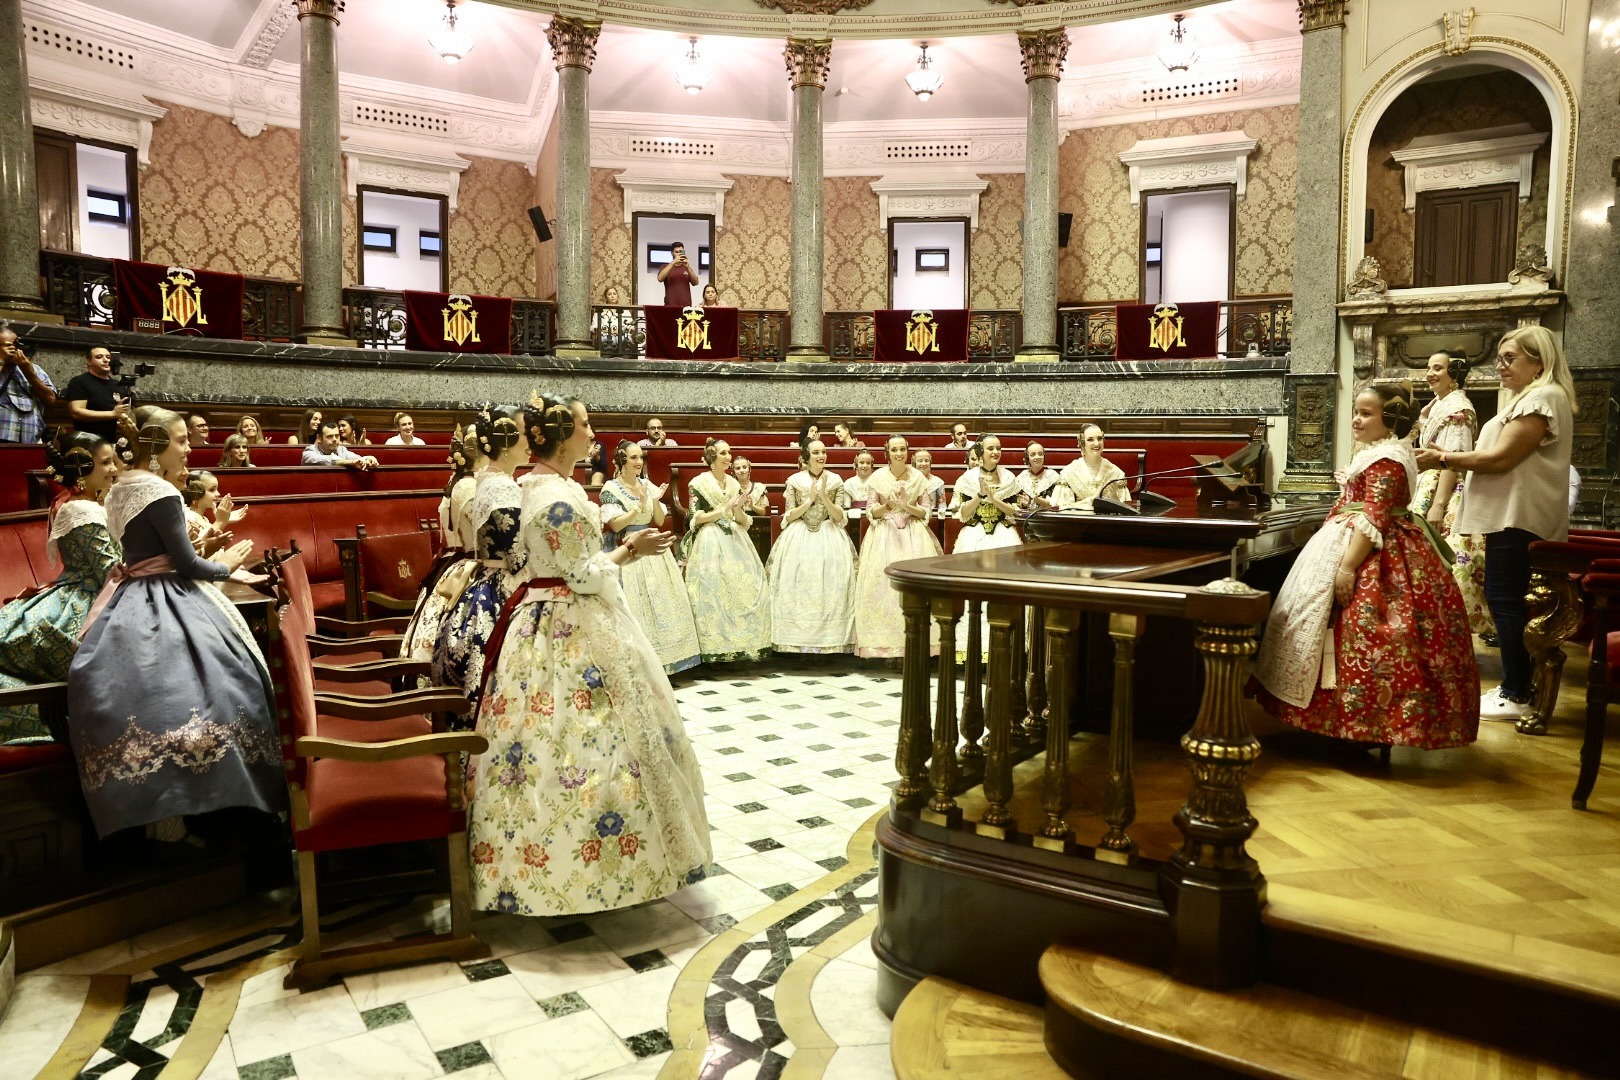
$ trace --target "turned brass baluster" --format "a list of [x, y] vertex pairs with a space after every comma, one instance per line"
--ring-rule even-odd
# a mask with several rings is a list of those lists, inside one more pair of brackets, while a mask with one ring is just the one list
[[985, 755], [979, 741], [985, 732], [985, 718], [983, 692], [984, 681], [981, 634], [981, 601], [969, 599], [966, 610], [966, 634], [963, 693], [961, 715], [961, 730], [965, 743], [959, 755], [965, 760], [978, 760]]
[[1127, 865], [1134, 858], [1136, 845], [1125, 829], [1135, 817], [1134, 789], [1132, 773], [1132, 753], [1134, 710], [1134, 655], [1136, 643], [1145, 628], [1145, 616], [1111, 613], [1108, 630], [1115, 646], [1114, 685], [1109, 750], [1109, 765], [1103, 803], [1103, 816], [1109, 827], [1097, 845], [1096, 856], [1099, 860]]
[[925, 767], [930, 739], [928, 699], [929, 678], [928, 663], [929, 657], [928, 598], [902, 592], [901, 605], [905, 627], [900, 727], [895, 765], [901, 780], [895, 790], [895, 803], [913, 800], [927, 792]]
[[961, 811], [952, 795], [959, 776], [957, 756], [958, 730], [955, 689], [955, 625], [962, 612], [962, 603], [946, 598], [934, 598], [931, 604], [932, 613], [939, 632], [938, 680], [933, 750], [929, 773], [932, 796], [921, 815], [924, 820], [938, 825], [955, 825], [961, 820]]
[[1062, 852], [1067, 849], [1073, 838], [1065, 819], [1069, 807], [1068, 764], [1068, 718], [1075, 688], [1072, 669], [1063, 659], [1071, 654], [1079, 623], [1079, 612], [1065, 609], [1045, 609], [1044, 616], [1043, 651], [1053, 659], [1047, 687], [1050, 693], [1049, 715], [1045, 725], [1046, 746], [1042, 801], [1046, 816], [1039, 834], [1031, 839], [1035, 847]]
[[1026, 662], [1025, 623], [1026, 609], [1021, 605], [1014, 607], [1014, 618], [1012, 626], [1011, 647], [1010, 715], [1012, 719], [1012, 735], [1015, 740], [1022, 740], [1025, 735], [1023, 725], [1027, 710], [1026, 685]]
[[1026, 715], [1023, 722], [1026, 736], [1033, 740], [1041, 739], [1044, 735], [1046, 726], [1047, 688], [1046, 677], [1046, 609], [1039, 607], [1030, 608], [1027, 621], [1028, 639], [1026, 694]]
[[1007, 804], [1012, 795], [1011, 739], [1014, 717], [1011, 710], [1012, 658], [1012, 635], [1016, 609], [1013, 604], [991, 603], [987, 605], [990, 627], [989, 690], [983, 790], [987, 806], [975, 830], [981, 834], [1006, 839], [1014, 830]]

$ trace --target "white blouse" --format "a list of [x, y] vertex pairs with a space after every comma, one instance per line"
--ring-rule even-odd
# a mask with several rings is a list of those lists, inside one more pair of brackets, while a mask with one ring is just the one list
[[1487, 534], [1513, 528], [1523, 529], [1544, 540], [1566, 541], [1569, 525], [1568, 495], [1573, 426], [1571, 405], [1561, 388], [1553, 384], [1523, 391], [1482, 428], [1477, 449], [1488, 452], [1501, 437], [1507, 423], [1521, 416], [1539, 415], [1545, 418], [1548, 431], [1526, 459], [1505, 473], [1468, 472], [1462, 506], [1454, 530], [1460, 534]]

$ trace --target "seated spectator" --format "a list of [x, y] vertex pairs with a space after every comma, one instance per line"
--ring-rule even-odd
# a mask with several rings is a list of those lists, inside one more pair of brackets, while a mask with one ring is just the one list
[[965, 449], [969, 448], [968, 430], [965, 424], [957, 423], [951, 428], [951, 438], [944, 448]]
[[371, 445], [364, 428], [353, 414], [346, 414], [338, 420], [340, 440], [344, 446], [350, 446]]
[[757, 483], [752, 481], [751, 473], [752, 463], [747, 457], [735, 455], [732, 462], [732, 472], [738, 482], [744, 502], [744, 510], [751, 515], [769, 515], [770, 511], [767, 486], [761, 482]]
[[834, 433], [836, 445], [845, 448], [866, 449], [865, 443], [854, 436], [851, 424], [847, 422], [837, 422], [834, 427]]
[[323, 416], [322, 411], [316, 407], [305, 411], [298, 430], [285, 441], [290, 445], [308, 445], [316, 441], [319, 437], [319, 431]]
[[702, 306], [721, 306], [721, 301], [717, 289], [711, 282], [704, 286], [702, 294]]
[[223, 450], [218, 468], [232, 468], [255, 467], [250, 457], [250, 444], [248, 438], [242, 434], [236, 433], [228, 437], [223, 445]]
[[201, 414], [194, 413], [187, 416], [187, 427], [190, 442], [193, 448], [205, 445], [209, 442], [210, 427], [207, 421]]
[[324, 465], [341, 466], [365, 471], [376, 468], [379, 463], [375, 457], [358, 455], [341, 443], [339, 422], [326, 421], [321, 423], [317, 440], [306, 448], [301, 457], [301, 464], [311, 466]]
[[201, 470], [191, 470], [187, 475], [181, 490], [186, 507], [185, 514], [188, 537], [199, 555], [207, 556], [229, 544], [232, 538], [229, 526], [245, 519], [247, 508], [234, 509], [230, 495], [221, 497], [219, 481], [212, 473]]
[[855, 474], [844, 485], [845, 494], [849, 497], [853, 509], [864, 510], [869, 498], [869, 481], [875, 469], [875, 458], [870, 451], [860, 451], [855, 458]]
[[930, 451], [923, 449], [917, 451], [913, 456], [913, 468], [925, 478], [926, 484], [927, 507], [931, 511], [944, 511], [947, 502], [944, 480], [931, 472], [932, 456]]
[[407, 412], [397, 412], [393, 418], [397, 433], [387, 439], [385, 445], [416, 446], [425, 444], [424, 440], [418, 439], [414, 436], [414, 418]]
[[236, 428], [236, 434], [240, 435], [248, 446], [266, 445], [267, 441], [263, 434], [261, 425], [255, 416], [245, 415], [240, 418]]
[[599, 487], [606, 481], [606, 462], [605, 451], [601, 443], [593, 437], [589, 445], [586, 457], [576, 464], [576, 468], [583, 466], [586, 472], [585, 486], [594, 486]]
[[801, 426], [801, 430], [798, 440], [788, 444], [789, 448], [804, 450], [810, 442], [820, 438], [819, 423], [813, 420], [806, 419]]
[[104, 347], [94, 347], [88, 351], [85, 370], [70, 380], [60, 397], [67, 402], [76, 430], [89, 432], [109, 441], [118, 438], [117, 425], [119, 417], [129, 411], [131, 404], [112, 379], [110, 351]]
[[45, 411], [57, 403], [58, 397], [47, 374], [35, 365], [15, 332], [8, 325], [0, 324], [0, 443], [40, 443], [45, 435]]
[[646, 437], [637, 442], [642, 447], [675, 447], [679, 445], [673, 438], [667, 436], [661, 420], [657, 418], [650, 418], [647, 423], [646, 432]]
[[982, 463], [983, 453], [982, 440], [976, 440], [967, 447], [966, 465], [969, 471], [980, 467]]

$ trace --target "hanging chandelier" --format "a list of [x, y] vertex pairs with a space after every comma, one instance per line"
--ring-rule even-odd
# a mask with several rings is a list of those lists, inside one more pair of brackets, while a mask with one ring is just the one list
[[1157, 56], [1170, 73], [1186, 73], [1199, 57], [1198, 49], [1195, 37], [1184, 25], [1184, 14], [1176, 14], [1167, 40]]
[[696, 37], [690, 37], [689, 48], [682, 60], [675, 70], [675, 80], [688, 94], [695, 95], [705, 88], [711, 77], [711, 70], [698, 50]]
[[446, 0], [447, 12], [443, 17], [440, 28], [428, 37], [430, 45], [447, 64], [456, 64], [468, 54], [474, 46], [469, 34], [458, 28], [458, 17], [456, 13], [456, 0]]
[[932, 67], [927, 51], [928, 47], [926, 42], [921, 45], [921, 52], [917, 62], [917, 68], [906, 76], [907, 85], [920, 101], [927, 101], [931, 96], [939, 91], [943, 84], [943, 74]]

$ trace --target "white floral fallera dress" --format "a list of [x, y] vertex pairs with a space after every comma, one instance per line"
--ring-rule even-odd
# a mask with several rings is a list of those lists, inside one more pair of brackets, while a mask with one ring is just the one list
[[[833, 522], [815, 489], [817, 481], [803, 469], [789, 477], [783, 494], [786, 514], [806, 504], [808, 508], [799, 518], [784, 526], [767, 563], [771, 600], [773, 645], [777, 651], [815, 654], [851, 652], [853, 643], [856, 550], [842, 522]], [[848, 505], [840, 478], [824, 469], [820, 483], [828, 489], [836, 506]]]
[[659, 898], [703, 877], [712, 858], [701, 773], [684, 729], [670, 684], [651, 645], [625, 604], [617, 565], [603, 552], [599, 510], [576, 482], [550, 473], [525, 477], [521, 535], [531, 574], [563, 583], [528, 587], [506, 630], [480, 705], [476, 729], [489, 740], [489, 749], [471, 763], [469, 833], [475, 902], [484, 910], [540, 916], [576, 914], [619, 908]]
[[[765, 569], [747, 529], [727, 516], [690, 530], [682, 540], [686, 564], [686, 585], [704, 663], [758, 660], [770, 652], [772, 640], [770, 596]], [[723, 489], [712, 472], [705, 472], [688, 485], [693, 515], [721, 510], [741, 491], [737, 481], [727, 475]]]

